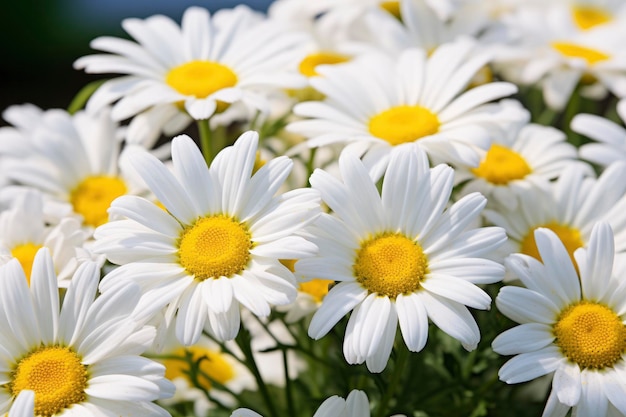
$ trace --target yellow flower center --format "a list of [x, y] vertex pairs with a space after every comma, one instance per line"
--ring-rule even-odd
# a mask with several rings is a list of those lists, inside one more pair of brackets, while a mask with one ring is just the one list
[[307, 77], [317, 76], [320, 74], [316, 71], [317, 65], [332, 65], [346, 62], [350, 60], [348, 56], [334, 52], [322, 51], [323, 52], [314, 53], [307, 56], [299, 63], [299, 72]]
[[536, 228], [541, 227], [549, 229], [556, 234], [564, 245], [574, 265], [576, 264], [573, 254], [576, 249], [584, 246], [580, 231], [575, 228], [553, 222], [551, 222], [546, 224], [538, 226], [530, 230], [528, 234], [524, 238], [521, 243], [521, 253], [531, 256], [541, 261], [542, 260], [537, 247], [534, 234]]
[[586, 30], [598, 25], [604, 24], [612, 20], [612, 15], [603, 9], [595, 6], [587, 5], [578, 5], [572, 7], [572, 12], [573, 18], [577, 26], [582, 30]]
[[329, 291], [329, 286], [335, 282], [333, 280], [321, 279], [313, 279], [307, 282], [300, 283], [299, 287], [299, 291], [309, 294], [317, 303], [321, 303], [323, 299]]
[[39, 245], [31, 243], [23, 243], [25, 244], [18, 245], [13, 248], [11, 252], [11, 255], [18, 260], [21, 265], [23, 269], [29, 285], [30, 285], [30, 280], [34, 258], [37, 252], [43, 245]]
[[561, 312], [553, 329], [556, 338], [555, 342], [567, 358], [576, 363], [582, 368], [601, 369], [612, 366], [621, 359], [622, 354], [626, 351], [626, 327], [618, 315], [605, 305], [583, 300], [566, 308]]
[[369, 123], [369, 131], [374, 136], [385, 140], [393, 146], [408, 142], [412, 142], [426, 136], [434, 134], [438, 132], [440, 124], [438, 117], [429, 110], [418, 105], [413, 106], [401, 105], [386, 110], [370, 118]]
[[199, 218], [193, 225], [184, 229], [180, 237], [178, 253], [181, 265], [198, 280], [204, 280], [209, 278], [230, 277], [243, 271], [250, 259], [250, 250], [253, 246], [250, 233], [245, 225], [230, 217], [222, 215]]
[[104, 176], [91, 176], [86, 178], [75, 188], [70, 192], [70, 201], [73, 206], [75, 212], [82, 215], [84, 224], [95, 227], [103, 224], [108, 221], [108, 216], [107, 211], [112, 201], [118, 197], [126, 194], [127, 188], [124, 182], [120, 179], [116, 177]]
[[371, 293], [375, 293], [393, 298], [401, 294], [406, 294], [414, 292], [420, 288], [420, 283], [424, 278], [428, 270], [428, 261], [420, 245], [402, 234], [396, 233], [384, 233], [363, 242], [357, 254], [353, 267], [354, 274], [358, 282]]
[[24, 389], [35, 391], [35, 416], [51, 416], [58, 413], [74, 404], [82, 402], [86, 399], [85, 389], [88, 381], [87, 367], [81, 363], [81, 358], [73, 351], [66, 347], [56, 346], [43, 346], [32, 352], [19, 361], [16, 368], [12, 374], [12, 381], [9, 385], [13, 396], [17, 396]]
[[514, 151], [498, 144], [493, 144], [478, 167], [471, 170], [476, 176], [480, 177], [493, 184], [500, 185], [505, 185], [514, 180], [522, 179], [532, 171], [524, 158]]
[[197, 98], [205, 98], [219, 90], [236, 85], [238, 79], [235, 73], [229, 68], [217, 62], [196, 60], [178, 66], [170, 70], [166, 77], [166, 83], [178, 92], [184, 95], [193, 96]]
[[235, 372], [232, 366], [224, 357], [223, 353], [198, 346], [191, 346], [189, 347], [176, 349], [172, 354], [173, 357], [162, 361], [166, 368], [165, 377], [170, 380], [177, 378], [184, 378], [191, 384], [193, 384], [189, 377], [189, 373], [191, 369], [190, 363], [186, 359], [186, 350], [191, 354], [191, 359], [197, 364], [199, 360], [199, 372], [197, 381], [201, 387], [207, 390], [211, 389], [212, 381], [223, 385], [235, 377]]
[[552, 42], [552, 47], [565, 57], [574, 58], [580, 58], [586, 61], [590, 65], [609, 59], [611, 57], [603, 52], [590, 48], [572, 43], [568, 42]]
[[395, 1], [391, 0], [393, 1], [384, 1], [380, 3], [380, 7], [388, 12], [398, 19], [401, 20], [400, 2], [396, 0]]

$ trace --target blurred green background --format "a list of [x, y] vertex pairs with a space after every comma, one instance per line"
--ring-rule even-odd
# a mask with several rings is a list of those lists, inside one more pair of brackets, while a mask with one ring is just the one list
[[[3, 2], [0, 14], [0, 112], [13, 104], [32, 103], [42, 108], [66, 108], [76, 93], [88, 82], [104, 78], [104, 75], [89, 75], [73, 69], [72, 64], [78, 57], [95, 52], [89, 46], [89, 42], [96, 37], [105, 35], [129, 38], [121, 27], [121, 21], [129, 16], [143, 18], [156, 14], [166, 14], [179, 22], [184, 10], [191, 5], [203, 6], [213, 12], [222, 8], [228, 8], [244, 3], [257, 10], [265, 11], [272, 0], [251, 0], [245, 1], [221, 0], [55, 0], [26, 0]], [[0, 125], [7, 125], [3, 119]]]

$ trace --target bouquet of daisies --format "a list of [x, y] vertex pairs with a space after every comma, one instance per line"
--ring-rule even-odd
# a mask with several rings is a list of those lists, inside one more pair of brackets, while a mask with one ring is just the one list
[[264, 14], [242, 5], [212, 13], [202, 7], [189, 7], [179, 23], [164, 15], [122, 21], [127, 39], [101, 36], [90, 43], [99, 53], [78, 58], [74, 68], [109, 77], [86, 86], [66, 109], [42, 109], [33, 104], [10, 106], [2, 114], [9, 125], [0, 129], [0, 410], [10, 416], [316, 417], [563, 416], [589, 417], [626, 416], [626, 100], [626, 4], [620, 1], [412, 0], [276, 0]]

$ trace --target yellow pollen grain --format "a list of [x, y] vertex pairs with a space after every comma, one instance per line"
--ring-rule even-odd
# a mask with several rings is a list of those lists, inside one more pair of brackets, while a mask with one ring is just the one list
[[384, 1], [380, 3], [380, 7], [385, 10], [398, 19], [401, 20], [401, 17], [400, 2], [396, 0], [394, 1]]
[[514, 151], [498, 144], [493, 144], [480, 164], [477, 168], [471, 170], [476, 176], [484, 179], [488, 182], [497, 185], [505, 185], [514, 180], [521, 180], [533, 171], [531, 169], [523, 157]]
[[18, 260], [21, 265], [23, 269], [29, 285], [30, 285], [30, 281], [32, 269], [34, 258], [37, 252], [42, 246], [37, 244], [31, 243], [23, 243], [25, 244], [16, 245], [11, 251], [11, 255]]
[[243, 271], [250, 258], [250, 251], [253, 246], [250, 233], [245, 225], [230, 217], [222, 215], [217, 215], [200, 218], [192, 225], [184, 229], [180, 237], [178, 254], [180, 263], [190, 275], [194, 275], [197, 280], [204, 280], [209, 278], [230, 277]]
[[108, 222], [108, 215], [107, 211], [112, 201], [118, 197], [126, 194], [127, 190], [126, 184], [119, 178], [110, 176], [97, 175], [87, 177], [72, 190], [70, 194], [70, 201], [75, 212], [83, 216], [83, 221], [85, 225], [96, 227]]
[[604, 52], [569, 42], [552, 42], [551, 44], [553, 48], [565, 57], [572, 58], [580, 58], [586, 61], [589, 66], [606, 60], [610, 58], [610, 56]]
[[219, 90], [235, 86], [238, 81], [237, 75], [228, 67], [219, 63], [211, 61], [194, 60], [178, 66], [170, 70], [166, 76], [166, 83], [175, 90], [181, 94], [198, 98], [205, 98]]
[[394, 146], [409, 142], [413, 142], [423, 137], [435, 134], [439, 131], [440, 123], [438, 117], [428, 109], [418, 105], [413, 106], [405, 105], [400, 105], [386, 110], [377, 114], [370, 118], [368, 126], [370, 133], [374, 136], [382, 139]]
[[558, 317], [553, 329], [556, 344], [567, 358], [582, 368], [601, 369], [611, 367], [619, 361], [626, 350], [626, 327], [616, 313], [607, 306], [593, 302], [583, 300], [566, 308]]
[[186, 359], [186, 351], [190, 353], [193, 361], [197, 363], [199, 360], [199, 372], [197, 381], [201, 387], [208, 391], [212, 388], [212, 380], [223, 385], [227, 383], [235, 377], [235, 371], [232, 366], [225, 358], [221, 352], [209, 349], [199, 346], [191, 346], [177, 349], [171, 353], [172, 357], [162, 361], [166, 369], [165, 373], [165, 377], [170, 380], [178, 378], [185, 378], [192, 386], [193, 384], [189, 377], [190, 365]]
[[420, 287], [420, 283], [428, 272], [428, 261], [420, 245], [402, 234], [396, 233], [383, 233], [363, 242], [357, 252], [353, 267], [353, 271], [357, 281], [371, 293], [394, 298], [401, 294], [407, 294], [417, 291]]
[[572, 15], [575, 23], [580, 30], [585, 30], [610, 22], [612, 18], [611, 14], [607, 11], [599, 7], [588, 5], [578, 5], [572, 7]]
[[521, 242], [521, 253], [531, 256], [538, 260], [542, 261], [536, 243], [534, 233], [535, 230], [540, 227], [549, 229], [556, 234], [564, 245], [574, 265], [576, 265], [574, 254], [575, 250], [584, 246], [580, 231], [575, 228], [555, 222], [550, 222], [531, 229]]
[[316, 69], [320, 65], [333, 65], [347, 62], [351, 59], [349, 56], [334, 52], [326, 51], [320, 51], [306, 56], [300, 63], [298, 69], [300, 73], [307, 77], [320, 76]]
[[29, 354], [19, 361], [16, 368], [12, 374], [12, 380], [9, 384], [11, 394], [16, 397], [24, 388], [35, 392], [35, 405], [34, 414], [38, 416], [52, 416], [73, 405], [81, 402], [86, 399], [85, 389], [87, 385], [88, 377], [86, 366], [82, 364], [79, 356], [73, 351], [66, 347], [56, 346], [49, 346], [40, 348]]

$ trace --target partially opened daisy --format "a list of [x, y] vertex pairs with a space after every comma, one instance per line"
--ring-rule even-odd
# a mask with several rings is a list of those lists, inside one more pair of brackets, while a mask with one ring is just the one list
[[[124, 166], [121, 149], [122, 143], [118, 134], [118, 124], [111, 120], [109, 109], [105, 109], [98, 113], [82, 111], [72, 115], [64, 110], [52, 109], [39, 112], [38, 117], [30, 120], [36, 127], [29, 130], [15, 128], [12, 134], [18, 134], [24, 150], [14, 154], [7, 151], [1, 168], [11, 180], [20, 185], [35, 188], [43, 193], [46, 204], [51, 203], [55, 208], [53, 215], [57, 217], [57, 221], [64, 217], [76, 217], [86, 231], [92, 232], [94, 228], [108, 221], [109, 217], [107, 211], [111, 202], [118, 196], [126, 194], [139, 194], [145, 191], [144, 185], [134, 177]], [[14, 112], [22, 109], [29, 113], [33, 112], [31, 106], [15, 106]]]
[[315, 170], [310, 180], [334, 214], [322, 214], [311, 227], [312, 240], [320, 247], [319, 256], [300, 260], [295, 264], [296, 274], [305, 278], [324, 278], [339, 282], [328, 293], [309, 324], [309, 336], [318, 340], [328, 332], [350, 311], [343, 347], [345, 359], [351, 364], [366, 362], [370, 372], [380, 372], [385, 368], [392, 349], [398, 324], [407, 347], [412, 351], [420, 351], [426, 344], [429, 319], [442, 330], [458, 340], [469, 350], [476, 348], [480, 338], [479, 330], [467, 307], [486, 309], [490, 306], [490, 297], [475, 284], [493, 283], [502, 280], [504, 266], [484, 258], [507, 239], [502, 228], [475, 228], [471, 227], [487, 201], [478, 193], [468, 195], [446, 210], [452, 188], [453, 170], [442, 164], [430, 170], [426, 154], [413, 145], [406, 145], [393, 152], [383, 183], [381, 196], [358, 156], [345, 151], [339, 159], [341, 181], [321, 170]]
[[34, 259], [30, 289], [27, 284], [22, 268], [16, 259], [0, 268], [0, 325], [2, 329], [0, 341], [0, 374], [2, 381], [0, 388], [0, 413], [5, 413], [23, 390], [34, 391], [34, 415], [47, 417], [68, 415], [170, 416], [167, 412], [151, 402], [173, 395], [174, 386], [164, 378], [164, 366], [140, 356], [149, 346], [156, 335], [154, 327], [140, 326], [131, 317], [132, 310], [140, 295], [139, 287], [130, 287], [95, 298], [101, 270], [96, 263], [86, 262], [78, 268], [61, 304], [53, 264], [47, 248], [42, 248]]
[[257, 132], [246, 132], [232, 146], [222, 150], [208, 168], [197, 146], [189, 137], [179, 136], [172, 141], [173, 173], [161, 162], [146, 152], [137, 152], [129, 155], [129, 160], [154, 193], [166, 210], [142, 198], [125, 196], [114, 201], [110, 211], [128, 219], [111, 222], [97, 229], [94, 250], [106, 255], [111, 262], [120, 266], [103, 278], [100, 288], [104, 293], [121, 283], [139, 283], [144, 293], [136, 309], [145, 319], [165, 309], [165, 326], [175, 317], [176, 335], [183, 344], [190, 345], [197, 341], [205, 325], [220, 340], [232, 339], [238, 334], [240, 322], [240, 303], [258, 316], [268, 316], [271, 304], [287, 304], [296, 296], [295, 277], [278, 259], [299, 259], [316, 253], [315, 245], [296, 235], [320, 210], [318, 193], [310, 189], [298, 189], [282, 194], [275, 195], [291, 170], [292, 161], [284, 156], [268, 161], [253, 174], [258, 141]]
[[[596, 141], [582, 145], [579, 150], [581, 158], [605, 167], [614, 162], [621, 161], [626, 161], [626, 130], [624, 126], [597, 115], [589, 114], [578, 114], [572, 119], [571, 126], [572, 130], [578, 133], [586, 136]], [[623, 123], [626, 123], [626, 100], [620, 100], [617, 105], [617, 112]]]
[[521, 126], [511, 126], [506, 135], [499, 136], [487, 151], [481, 151], [482, 158], [479, 167], [472, 167], [457, 165], [455, 172], [457, 183], [464, 183], [461, 192], [466, 193], [478, 191], [499, 205], [511, 210], [516, 210], [520, 192], [535, 187], [545, 187], [549, 180], [555, 179], [567, 166], [575, 166], [581, 173], [592, 174], [591, 166], [577, 160], [577, 149], [567, 141], [566, 135], [556, 128], [534, 124], [525, 124]]
[[365, 154], [364, 160], [375, 178], [384, 172], [392, 148], [404, 143], [415, 142], [430, 154], [445, 162], [461, 162], [476, 167], [480, 161], [477, 149], [487, 149], [492, 141], [493, 130], [498, 130], [498, 123], [524, 116], [510, 108], [502, 108], [496, 104], [484, 104], [513, 93], [517, 90], [513, 84], [500, 82], [487, 84], [464, 91], [474, 74], [490, 60], [487, 54], [472, 55], [475, 44], [467, 38], [438, 47], [428, 59], [425, 49], [406, 49], [397, 60], [383, 54], [370, 54], [341, 66], [326, 66], [319, 70], [322, 77], [311, 79], [311, 85], [327, 97], [323, 102], [305, 102], [295, 106], [294, 113], [307, 119], [288, 124], [288, 130], [307, 136], [309, 146], [317, 147], [335, 143], [342, 143], [359, 155]]
[[574, 406], [573, 414], [580, 417], [600, 417], [626, 414], [626, 341], [626, 287], [623, 283], [625, 271], [613, 268], [614, 260], [613, 235], [609, 224], [599, 223], [593, 229], [588, 247], [575, 252], [577, 272], [564, 246], [551, 230], [539, 229], [534, 233], [543, 263], [522, 254], [511, 255], [506, 262], [526, 287], [504, 286], [496, 299], [497, 309], [520, 325], [502, 333], [493, 341], [493, 349], [503, 355], [516, 355], [499, 370], [500, 379], [510, 384], [523, 382], [553, 373], [552, 388], [545, 407], [543, 416], [563, 416]]
[[268, 21], [244, 5], [219, 11], [211, 18], [207, 10], [199, 7], [191, 7], [184, 12], [181, 27], [165, 15], [157, 15], [144, 19], [125, 19], [121, 25], [137, 42], [111, 37], [99, 37], [92, 42], [92, 47], [110, 53], [83, 57], [75, 62], [75, 67], [91, 73], [120, 73], [128, 75], [107, 81], [96, 91], [87, 104], [88, 109], [98, 109], [105, 105], [115, 102], [112, 113], [115, 120], [124, 120], [154, 106], [181, 103], [192, 119], [207, 119], [231, 103], [241, 101], [250, 108], [267, 111], [267, 100], [260, 90], [299, 87], [305, 82], [300, 76], [286, 72], [286, 67], [294, 58], [302, 38], [293, 33], [285, 37], [279, 24]]

